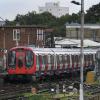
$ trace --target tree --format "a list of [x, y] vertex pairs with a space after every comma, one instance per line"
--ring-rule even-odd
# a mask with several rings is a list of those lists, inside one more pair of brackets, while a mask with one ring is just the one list
[[100, 23], [100, 3], [96, 5], [93, 5], [90, 9], [89, 7], [89, 11], [88, 9], [87, 12], [85, 16], [85, 22], [88, 23]]

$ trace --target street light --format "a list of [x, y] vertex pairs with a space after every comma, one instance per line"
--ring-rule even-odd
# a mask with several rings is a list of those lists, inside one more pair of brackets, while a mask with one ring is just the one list
[[80, 70], [80, 80], [81, 78], [80, 87], [80, 100], [84, 100], [83, 91], [83, 71], [84, 57], [83, 48], [84, 50], [83, 46], [84, 34], [84, 0], [81, 0], [81, 3], [75, 1], [71, 1], [71, 3], [73, 3], [77, 5], [81, 5], [81, 45], [80, 54], [81, 52], [80, 57], [81, 61], [80, 66], [81, 67]]

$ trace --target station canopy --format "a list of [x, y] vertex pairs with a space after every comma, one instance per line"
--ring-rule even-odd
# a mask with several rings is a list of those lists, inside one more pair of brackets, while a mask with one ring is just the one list
[[[71, 46], [70, 47], [74, 46], [77, 47], [81, 47], [81, 40], [77, 39], [79, 40], [75, 39], [62, 39], [64, 40], [56, 41], [55, 40], [55, 45], [61, 45], [61, 47], [69, 46], [67, 47]], [[93, 40], [84, 39], [83, 42], [83, 46], [86, 47], [100, 47], [100, 43], [99, 42], [91, 41]]]

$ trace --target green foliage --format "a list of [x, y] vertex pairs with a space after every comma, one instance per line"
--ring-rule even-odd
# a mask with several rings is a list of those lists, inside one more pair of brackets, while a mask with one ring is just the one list
[[[34, 11], [30, 12], [26, 13], [28, 14], [22, 15], [18, 14], [13, 21], [10, 21], [6, 20], [6, 24], [9, 25], [16, 25], [18, 23], [21, 25], [41, 25], [46, 26], [53, 29], [54, 30], [53, 35], [56, 36], [65, 36], [66, 31], [65, 24], [68, 23], [80, 23], [81, 12], [77, 13], [78, 14], [73, 13], [72, 15], [68, 15], [68, 14], [59, 18], [57, 18], [51, 14], [47, 12], [46, 12], [39, 14], [38, 14]], [[90, 8], [88, 9], [86, 14], [85, 15], [85, 23], [100, 23], [100, 3], [96, 5], [94, 5]]]
[[100, 3], [96, 5], [94, 5], [90, 8], [89, 9], [88, 11], [87, 9], [87, 14], [85, 16], [85, 22], [90, 23], [100, 23]]

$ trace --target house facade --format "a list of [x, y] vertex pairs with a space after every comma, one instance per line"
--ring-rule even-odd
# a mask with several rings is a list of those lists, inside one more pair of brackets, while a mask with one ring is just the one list
[[37, 47], [44, 47], [45, 45], [45, 38], [46, 34], [47, 34], [49, 33], [45, 30], [48, 28], [42, 26], [38, 26], [32, 25], [20, 26], [21, 25], [17, 26], [0, 26], [0, 48], [6, 49], [10, 49], [11, 47], [18, 46], [24, 46], [31, 45]]

